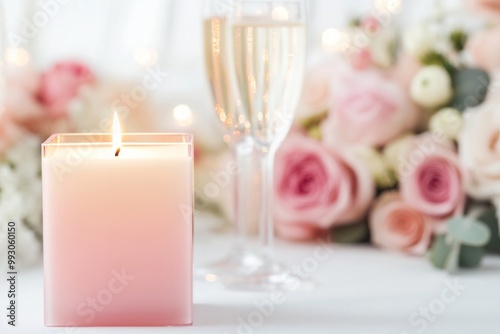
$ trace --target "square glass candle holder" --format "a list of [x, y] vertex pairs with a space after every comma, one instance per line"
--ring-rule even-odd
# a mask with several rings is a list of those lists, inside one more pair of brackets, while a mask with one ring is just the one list
[[193, 140], [191, 134], [123, 134], [121, 148], [117, 157], [111, 134], [54, 134], [42, 145], [44, 264], [44, 305], [46, 326], [164, 326], [187, 325], [192, 323], [192, 251], [193, 221]]

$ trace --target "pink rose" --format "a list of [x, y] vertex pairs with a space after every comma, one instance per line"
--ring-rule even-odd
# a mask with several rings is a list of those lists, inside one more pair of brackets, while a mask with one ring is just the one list
[[498, 21], [500, 18], [500, 0], [465, 0], [466, 6], [471, 10], [489, 19]]
[[327, 229], [332, 226], [354, 222], [364, 216], [374, 195], [375, 188], [370, 171], [363, 161], [349, 153], [329, 150], [319, 142], [299, 134], [292, 134], [287, 138], [277, 154], [275, 162], [275, 214], [277, 231], [282, 236], [292, 239], [306, 239], [314, 237], [319, 231]]
[[373, 35], [379, 32], [379, 31], [382, 27], [380, 23], [375, 16], [370, 15], [363, 18], [362, 17], [361, 23], [361, 27], [364, 31], [370, 35]]
[[369, 222], [372, 242], [379, 247], [387, 249], [404, 251], [411, 254], [420, 255], [425, 253], [429, 246], [432, 234], [432, 219], [414, 208], [402, 199], [398, 192], [385, 192], [378, 200], [370, 213]]
[[466, 50], [470, 53], [476, 65], [488, 71], [492, 71], [500, 69], [500, 45], [498, 42], [500, 39], [500, 26], [496, 26], [479, 32], [471, 36], [471, 37], [466, 46]]
[[79, 89], [84, 85], [92, 84], [95, 80], [93, 73], [85, 65], [75, 62], [62, 62], [55, 65], [48, 71], [42, 75], [40, 89], [38, 93], [39, 100], [45, 107], [48, 116], [54, 119], [64, 117], [67, 111], [67, 105], [73, 98], [77, 96]]
[[337, 79], [332, 86], [332, 93], [333, 103], [330, 109], [328, 119], [323, 123], [322, 132], [325, 143], [332, 145], [339, 143], [351, 143], [370, 146], [382, 146], [403, 133], [414, 128], [418, 124], [419, 113], [417, 108], [413, 105], [408, 96], [400, 85], [384, 76], [380, 71], [374, 70], [357, 71], [349, 69], [337, 74]]
[[350, 63], [352, 67], [358, 70], [363, 70], [373, 66], [375, 64], [374, 63], [371, 51], [367, 48], [363, 48], [365, 49], [360, 49], [359, 51], [352, 54], [349, 58]]
[[[3, 125], [3, 142], [7, 145], [6, 143], [11, 143], [19, 136], [15, 135], [26, 131], [44, 138], [55, 132], [68, 132], [71, 128], [69, 122], [63, 119], [55, 120], [47, 118], [46, 109], [40, 102], [38, 98], [38, 94], [41, 82], [39, 74], [29, 68], [15, 73], [8, 73], [7, 77], [5, 107], [5, 112], [2, 116]], [[6, 132], [5, 129], [11, 129]], [[16, 131], [12, 131], [15, 127]]]
[[[454, 144], [443, 136], [426, 133], [408, 141], [408, 146], [400, 159], [399, 170], [401, 195], [409, 205], [427, 215], [441, 220], [462, 213], [465, 200], [465, 194], [463, 186], [462, 172]], [[437, 230], [442, 230], [444, 223], [435, 225]]]

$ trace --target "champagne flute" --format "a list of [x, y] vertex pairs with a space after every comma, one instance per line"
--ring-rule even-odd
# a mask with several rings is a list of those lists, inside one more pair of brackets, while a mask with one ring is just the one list
[[273, 242], [274, 238], [273, 213], [273, 175], [274, 171], [273, 164], [276, 151], [286, 136], [292, 124], [294, 113], [302, 85], [305, 62], [306, 36], [305, 15], [305, 0], [235, 0], [235, 9], [230, 13], [229, 31], [231, 38], [231, 81], [242, 105], [242, 121], [246, 123], [259, 155], [261, 169], [260, 218], [260, 232], [262, 246], [259, 265], [251, 272], [244, 276], [227, 278], [224, 282], [230, 288], [258, 290], [293, 290], [299, 287], [306, 288], [311, 285], [309, 280], [294, 275], [275, 259]]
[[223, 278], [233, 277], [251, 271], [258, 264], [259, 258], [248, 249], [246, 241], [248, 212], [247, 207], [249, 182], [248, 167], [253, 148], [252, 142], [248, 129], [239, 114], [238, 102], [229, 81], [229, 61], [227, 34], [227, 15], [234, 7], [233, 0], [208, 0], [205, 7], [204, 20], [204, 42], [205, 64], [214, 102], [214, 110], [225, 130], [224, 140], [229, 144], [238, 167], [238, 173], [233, 176], [234, 192], [233, 196], [234, 218], [234, 229], [235, 239], [228, 255], [220, 261], [196, 270], [198, 276], [210, 282], [216, 282]]

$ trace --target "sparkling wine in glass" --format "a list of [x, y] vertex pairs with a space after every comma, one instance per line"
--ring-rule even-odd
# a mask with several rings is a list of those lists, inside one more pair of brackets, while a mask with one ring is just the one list
[[248, 188], [250, 187], [248, 169], [253, 146], [248, 126], [243, 120], [236, 96], [230, 83], [229, 74], [231, 61], [229, 51], [229, 44], [228, 23], [227, 16], [234, 7], [234, 0], [208, 0], [206, 4], [203, 30], [204, 36], [204, 47], [205, 65], [213, 98], [214, 110], [225, 131], [224, 140], [229, 144], [235, 160], [239, 167], [233, 181], [234, 187], [233, 201], [234, 211], [234, 241], [229, 253], [226, 257], [217, 262], [196, 270], [198, 276], [210, 282], [219, 282], [222, 277], [226, 279], [251, 272], [259, 263], [260, 259], [249, 250], [246, 239], [248, 214]]
[[261, 241], [260, 264], [251, 272], [244, 276], [228, 279], [223, 282], [230, 288], [257, 290], [292, 290], [300, 287], [305, 288], [312, 286], [311, 282], [293, 274], [283, 265], [276, 261], [274, 253], [273, 194], [273, 165], [275, 153], [291, 127], [302, 84], [305, 64], [306, 38], [305, 7], [304, 0], [235, 0], [235, 10], [231, 12], [229, 26], [231, 37], [230, 51], [232, 58], [230, 79], [241, 102], [242, 110], [241, 121], [249, 126], [250, 133], [259, 155], [261, 169], [260, 218], [260, 232]]

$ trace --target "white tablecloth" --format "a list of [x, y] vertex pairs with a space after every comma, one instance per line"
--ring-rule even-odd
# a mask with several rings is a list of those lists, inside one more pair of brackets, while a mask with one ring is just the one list
[[[426, 259], [385, 252], [366, 246], [343, 246], [331, 245], [331, 254], [321, 250], [315, 255], [318, 244], [294, 244], [278, 242], [277, 247], [279, 257], [289, 264], [296, 264], [307, 269], [319, 284], [318, 288], [309, 292], [291, 292], [283, 296], [281, 303], [270, 306], [268, 294], [228, 291], [217, 285], [195, 281], [194, 288], [194, 324], [188, 327], [176, 328], [45, 328], [43, 323], [42, 265], [21, 271], [18, 285], [19, 297], [18, 328], [9, 328], [6, 324], [5, 307], [1, 307], [0, 333], [142, 333], [264, 333], [283, 334], [300, 333], [401, 334], [425, 333], [430, 334], [496, 334], [500, 333], [500, 257], [487, 257], [480, 269], [464, 272], [452, 277], [441, 271], [434, 269]], [[214, 259], [226, 251], [230, 241], [229, 237], [203, 234], [195, 239], [195, 265]], [[458, 284], [454, 289], [449, 287]], [[265, 309], [259, 306], [265, 304]]]

